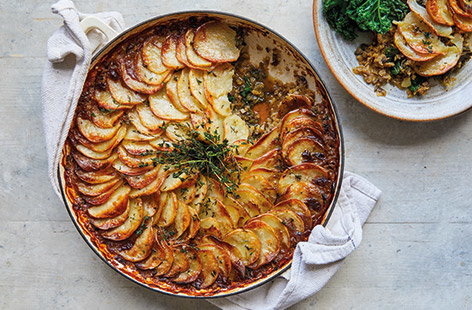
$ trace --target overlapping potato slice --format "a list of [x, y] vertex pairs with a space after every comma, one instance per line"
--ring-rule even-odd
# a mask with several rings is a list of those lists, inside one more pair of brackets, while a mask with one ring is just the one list
[[200, 226], [200, 220], [198, 216], [197, 211], [191, 207], [187, 207], [190, 214], [190, 223], [187, 229], [182, 236], [181, 236], [179, 241], [184, 243], [187, 242], [192, 239], [196, 236], [199, 230]]
[[101, 205], [90, 207], [87, 211], [90, 216], [94, 218], [108, 218], [118, 216], [126, 210], [128, 202], [130, 190], [130, 187], [126, 185], [123, 185], [114, 192], [110, 197], [108, 201]]
[[191, 122], [187, 121], [183, 121], [181, 122], [171, 122], [166, 128], [165, 134], [167, 138], [174, 142], [188, 138], [188, 129], [192, 128]]
[[214, 236], [221, 239], [223, 237], [223, 233], [220, 231], [222, 230], [221, 223], [214, 218], [212, 217], [207, 217], [205, 218], [204, 218], [200, 221], [200, 225], [199, 232], [198, 231], [199, 236]]
[[164, 241], [162, 234], [160, 234], [158, 239], [161, 247], [164, 252], [164, 258], [162, 262], [155, 268], [156, 276], [160, 276], [169, 272], [173, 264], [174, 260], [174, 251], [170, 247], [166, 241]]
[[186, 68], [181, 71], [181, 72], [178, 78], [177, 85], [177, 92], [179, 101], [182, 106], [186, 109], [191, 112], [200, 112], [202, 109], [198, 101], [192, 94], [190, 88], [189, 75], [190, 69]]
[[258, 190], [252, 186], [244, 183], [239, 185], [236, 194], [239, 196], [238, 201], [246, 210], [250, 215], [252, 217], [253, 217], [269, 210], [272, 208], [272, 203]]
[[196, 193], [197, 191], [197, 187], [195, 183], [184, 187], [180, 187], [174, 191], [176, 194], [179, 201], [181, 201], [186, 204], [189, 205], [192, 203], [195, 198]]
[[297, 199], [302, 201], [308, 206], [312, 213], [317, 213], [321, 211], [324, 204], [325, 199], [323, 198], [323, 194], [319, 187], [311, 183], [303, 182], [298, 182], [290, 185], [285, 192], [279, 199], [280, 201], [292, 199]]
[[200, 174], [195, 183], [196, 188], [196, 192], [195, 193], [194, 198], [191, 203], [194, 208], [197, 209], [197, 206], [202, 203], [206, 196], [208, 189], [208, 182], [206, 177]]
[[[129, 141], [141, 142], [154, 140], [155, 136], [154, 135], [150, 135], [144, 134], [139, 131], [132, 125], [130, 126], [129, 126], [125, 137], [124, 140]], [[139, 118], [139, 116], [135, 114], [134, 116]], [[139, 122], [140, 124], [141, 126], [141, 122]], [[146, 131], [148, 131], [147, 128]]]
[[[255, 221], [259, 221], [263, 222], [271, 227], [275, 231], [280, 242], [280, 250], [288, 250], [290, 247], [290, 236], [289, 232], [287, 228], [281, 221], [278, 217], [274, 215], [269, 213], [265, 213], [251, 219], [248, 223]], [[260, 239], [260, 240], [262, 244], [262, 239]]]
[[269, 132], [263, 135], [255, 144], [248, 148], [247, 152], [246, 152], [245, 156], [251, 159], [256, 159], [279, 146], [279, 138], [280, 128], [277, 126]]
[[170, 269], [169, 270], [165, 275], [167, 277], [173, 277], [189, 269], [190, 265], [190, 261], [185, 253], [187, 251], [187, 247], [185, 246], [180, 246], [178, 247], [174, 247], [172, 248], [173, 254], [174, 259]]
[[466, 17], [459, 14], [453, 14], [453, 19], [457, 27], [461, 30], [465, 32], [472, 32], [472, 17]]
[[239, 227], [245, 224], [246, 222], [250, 217], [249, 213], [246, 210], [238, 201], [230, 197], [226, 197], [224, 201], [222, 203], [227, 212], [231, 219], [232, 223], [234, 227]]
[[401, 22], [397, 23], [397, 29], [401, 34], [412, 49], [419, 53], [428, 54], [433, 54], [437, 55], [441, 54], [445, 54], [445, 45], [439, 40], [438, 36], [432, 33], [432, 29], [424, 22], [420, 19], [412, 12], [409, 12]]
[[87, 171], [80, 169], [76, 169], [75, 172], [78, 177], [83, 181], [90, 184], [98, 184], [107, 182], [116, 178], [117, 178], [117, 175], [114, 169], [110, 167], [101, 170], [95, 171]]
[[199, 261], [202, 262], [200, 275], [201, 283], [199, 286], [201, 289], [206, 288], [212, 285], [216, 280], [220, 272], [218, 262], [212, 250], [207, 250], [200, 248], [197, 253]]
[[115, 81], [108, 77], [107, 82], [108, 89], [113, 99], [117, 102], [121, 104], [131, 105], [138, 104], [146, 100], [147, 96], [134, 91], [125, 86], [120, 80]]
[[93, 159], [76, 151], [71, 151], [72, 157], [73, 157], [75, 162], [79, 165], [79, 167], [86, 171], [94, 171], [104, 169], [112, 164], [117, 157], [117, 154], [113, 154], [109, 157], [104, 159]]
[[231, 115], [231, 103], [228, 99], [227, 94], [232, 90], [232, 86], [234, 71], [234, 67], [229, 64], [225, 64], [217, 67], [213, 70], [204, 74], [204, 79], [203, 79], [205, 94], [206, 99], [212, 106], [215, 111], [219, 114], [223, 116], [227, 116]]
[[252, 186], [255, 188], [267, 198], [267, 200], [271, 202], [276, 200], [277, 196], [277, 191], [275, 186], [264, 177], [260, 174], [252, 174], [250, 173], [241, 178], [241, 182]]
[[90, 114], [92, 122], [96, 125], [103, 128], [110, 128], [114, 127], [121, 118], [124, 113], [124, 110], [109, 110], [101, 108], [98, 104], [90, 104]]
[[136, 167], [136, 168], [125, 165], [121, 160], [117, 159], [112, 163], [113, 168], [119, 172], [125, 175], [131, 176], [135, 176], [143, 174], [152, 169], [154, 167], [151, 165], [149, 165], [141, 167]]
[[281, 122], [281, 130], [280, 135], [283, 140], [285, 140], [286, 136], [292, 132], [300, 128], [308, 128], [313, 129], [314, 132], [319, 132], [322, 136], [323, 129], [322, 125], [316, 119], [316, 117], [312, 111], [305, 109], [297, 109], [286, 114]]
[[112, 154], [113, 149], [109, 149], [103, 152], [96, 152], [81, 144], [76, 144], [75, 147], [77, 151], [78, 151], [87, 157], [92, 158], [90, 159], [103, 160], [109, 158]]
[[448, 4], [453, 13], [453, 17], [457, 17], [457, 15], [462, 16], [460, 17], [472, 18], [472, 12], [469, 7], [469, 9], [465, 9], [463, 8], [458, 0], [448, 0]]
[[160, 204], [159, 206], [162, 210], [159, 218], [157, 224], [161, 227], [167, 227], [171, 225], [174, 221], [177, 214], [178, 202], [175, 193], [164, 193], [166, 192], [160, 194]]
[[133, 188], [137, 189], [141, 189], [147, 186], [154, 181], [155, 181], [161, 171], [160, 170], [161, 168], [162, 167], [158, 166], [142, 174], [133, 176], [125, 176], [125, 178], [129, 185]]
[[186, 230], [189, 226], [191, 222], [191, 214], [187, 205], [181, 201], [177, 199], [178, 203], [177, 206], [176, 215], [174, 221], [174, 228], [175, 234], [171, 237], [173, 238], [170, 239], [175, 240], [182, 236], [182, 235]]
[[464, 39], [460, 34], [456, 34], [452, 41], [454, 45], [452, 46], [448, 46], [446, 50], [447, 51], [445, 55], [441, 55], [436, 58], [429, 61], [423, 62], [417, 67], [416, 66], [415, 70], [419, 75], [424, 76], [431, 76], [443, 74], [450, 70], [456, 65], [460, 58], [462, 53]]
[[205, 219], [209, 217], [216, 220], [218, 223], [219, 230], [223, 236], [233, 229], [233, 222], [231, 217], [228, 212], [226, 207], [221, 201], [217, 200], [210, 199], [207, 203], [202, 206], [199, 214], [201, 219]]
[[248, 267], [255, 269], [271, 261], [276, 257], [280, 250], [280, 241], [278, 235], [271, 226], [264, 222], [256, 219], [255, 219], [245, 224], [245, 229], [250, 230], [255, 233], [261, 244], [261, 251], [258, 259], [252, 264]]
[[261, 249], [262, 247], [261, 242], [256, 234], [252, 230], [244, 229], [236, 229], [224, 237], [223, 241], [233, 246], [236, 251], [232, 251], [234, 255], [238, 257], [242, 262], [245, 266], [249, 266], [253, 264], [258, 260], [261, 253]]
[[175, 107], [167, 95], [164, 88], [153, 95], [149, 95], [149, 102], [151, 111], [159, 118], [165, 120], [169, 120], [180, 121], [184, 120], [188, 118], [188, 114], [182, 112]]
[[285, 200], [281, 201], [274, 206], [274, 210], [277, 209], [288, 209], [294, 212], [298, 215], [299, 215], [305, 224], [305, 229], [310, 229], [312, 226], [312, 216], [310, 211], [306, 205], [305, 203], [300, 200], [296, 199], [287, 199], [289, 200]]
[[181, 40], [184, 40], [186, 49], [186, 54], [188, 62], [193, 65], [197, 67], [208, 67], [212, 66], [213, 63], [199, 56], [195, 51], [193, 47], [193, 43], [195, 34], [193, 29], [188, 29], [185, 33], [181, 38]]
[[205, 243], [199, 245], [198, 248], [203, 251], [210, 251], [214, 256], [216, 258], [219, 270], [219, 274], [225, 279], [229, 276], [232, 268], [231, 265], [231, 260], [226, 250], [225, 250], [216, 244], [214, 243]]
[[289, 165], [299, 165], [307, 162], [322, 163], [326, 157], [325, 152], [323, 145], [316, 140], [311, 138], [301, 138], [294, 141], [290, 144], [286, 146], [282, 153], [284, 158]]
[[278, 169], [280, 164], [281, 159], [280, 156], [280, 150], [281, 149], [277, 148], [266, 153], [252, 161], [252, 165], [250, 166], [250, 170], [252, 171], [259, 168], [262, 168], [274, 170]]
[[121, 225], [125, 222], [129, 215], [130, 209], [130, 205], [128, 201], [127, 200], [126, 208], [124, 212], [114, 217], [109, 218], [95, 219], [91, 219], [91, 223], [96, 227], [103, 230], [107, 230]]
[[163, 192], [172, 191], [182, 186], [185, 186], [186, 182], [187, 181], [191, 180], [191, 179], [196, 176], [191, 176], [185, 173], [186, 172], [181, 172], [173, 170], [169, 170], [169, 173], [162, 185], [160, 190]]
[[426, 9], [428, 13], [434, 21], [438, 22], [437, 23], [449, 26], [454, 26], [454, 22], [452, 16], [452, 14], [449, 9], [448, 4], [448, 0], [426, 0]]
[[108, 201], [113, 193], [120, 187], [124, 184], [123, 183], [122, 180], [114, 185], [108, 190], [99, 195], [95, 196], [83, 196], [84, 200], [89, 204], [93, 206], [96, 206], [101, 205]]
[[[96, 153], [103, 153], [108, 154], [107, 152], [115, 147], [123, 140], [126, 135], [127, 131], [127, 126], [121, 126], [116, 134], [109, 140], [103, 141], [104, 142], [94, 143], [89, 141], [78, 132], [74, 131], [72, 133], [77, 140], [86, 147], [92, 151]], [[100, 156], [101, 155], [96, 155], [94, 157]], [[88, 152], [85, 149], [84, 152]], [[90, 154], [94, 154], [91, 151]], [[105, 156], [107, 155], [102, 155]]]
[[205, 91], [203, 83], [203, 81], [205, 73], [206, 72], [202, 70], [192, 69], [189, 72], [188, 76], [189, 80], [189, 85], [191, 93], [199, 102], [199, 105], [204, 108], [208, 107], [208, 102], [205, 96]]
[[313, 106], [313, 101], [312, 99], [308, 97], [303, 95], [289, 94], [284, 98], [279, 107], [278, 117], [283, 117], [288, 113], [291, 111], [299, 109], [304, 109], [311, 110]]
[[168, 36], [167, 37], [162, 44], [161, 54], [162, 58], [162, 62], [166, 67], [178, 70], [184, 68], [185, 64], [182, 63], [178, 60], [176, 55], [177, 51], [176, 51], [178, 36], [174, 34], [172, 34]]
[[102, 194], [107, 191], [120, 181], [120, 179], [119, 178], [115, 178], [107, 182], [98, 184], [90, 184], [78, 181], [76, 182], [77, 188], [78, 191], [83, 194], [87, 196], [97, 196]]
[[123, 251], [119, 251], [119, 254], [125, 259], [132, 262], [137, 262], [142, 261], [148, 257], [151, 253], [154, 240], [154, 230], [151, 224], [151, 220], [143, 221], [141, 226], [135, 233], [139, 235], [131, 248]]
[[[167, 121], [156, 116], [152, 111], [148, 104], [141, 104], [136, 107], [136, 115], [131, 110], [128, 114], [129, 119], [132, 123], [141, 133], [149, 135], [156, 135], [162, 132], [164, 127], [167, 123]], [[138, 119], [134, 116], [137, 115]], [[131, 118], [130, 115], [134, 115]]]
[[197, 53], [202, 57], [212, 62], [231, 62], [237, 60], [240, 52], [236, 45], [236, 32], [227, 25], [217, 21], [210, 21], [199, 27], [196, 31], [193, 45]]
[[121, 126], [119, 123], [114, 126], [110, 128], [102, 128], [97, 126], [90, 120], [78, 117], [76, 123], [77, 123], [77, 127], [80, 133], [89, 141], [97, 143], [106, 141], [112, 139], [117, 133]]
[[269, 213], [277, 217], [281, 222], [281, 223], [287, 227], [291, 235], [291, 236], [295, 238], [296, 243], [303, 234], [305, 230], [304, 229], [305, 225], [301, 217], [290, 209], [278, 208], [270, 211]]
[[122, 163], [123, 163], [127, 166], [133, 168], [140, 168], [153, 165], [154, 161], [153, 159], [156, 158], [152, 154], [144, 156], [139, 156], [141, 155], [135, 156], [131, 155], [127, 152], [123, 146], [119, 146], [116, 150], [118, 157]]
[[414, 14], [426, 24], [427, 24], [434, 33], [439, 36], [451, 38], [452, 31], [453, 31], [451, 27], [436, 23], [434, 19], [429, 15], [425, 7], [421, 6], [416, 0], [408, 0], [407, 2], [410, 9]]
[[144, 217], [144, 210], [141, 198], [135, 199], [129, 199], [130, 208], [129, 215], [125, 222], [121, 225], [115, 228], [106, 231], [101, 234], [105, 238], [116, 241], [124, 240], [131, 236], [139, 227]]
[[121, 143], [121, 147], [125, 149], [128, 154], [135, 156], [142, 156], [151, 155], [156, 153], [156, 149], [148, 142], [141, 142], [125, 140]]
[[139, 189], [135, 188], [130, 192], [130, 197], [134, 198], [137, 197], [141, 196], [150, 195], [158, 191], [159, 190], [168, 174], [169, 173], [165, 170], [164, 166], [160, 166], [157, 172], [157, 175], [155, 179], [147, 185]]
[[178, 93], [177, 83], [179, 79], [181, 72], [181, 71], [178, 72], [173, 74], [171, 78], [166, 84], [166, 93], [170, 100], [176, 108], [180, 111], [185, 113], [190, 112], [190, 111], [181, 104]]
[[396, 31], [394, 35], [394, 42], [396, 46], [403, 55], [410, 59], [414, 61], [426, 61], [431, 59], [437, 56], [438, 55], [433, 54], [429, 54], [419, 53], [414, 50], [408, 45], [403, 37], [400, 33], [401, 32]]
[[231, 144], [238, 140], [246, 140], [249, 136], [249, 129], [246, 123], [236, 114], [232, 114], [224, 119], [224, 135], [227, 140]]
[[189, 263], [189, 267], [184, 271], [182, 271], [170, 280], [177, 283], [188, 283], [192, 282], [196, 280], [200, 274], [202, 270], [202, 264], [200, 261], [200, 257], [197, 253], [197, 251], [192, 248], [188, 247], [183, 247], [182, 249]]
[[148, 84], [140, 80], [136, 77], [130, 75], [129, 71], [135, 72], [134, 64], [134, 60], [128, 60], [125, 65], [125, 61], [121, 61], [120, 70], [121, 75], [122, 79], [126, 86], [135, 91], [140, 93], [147, 94], [152, 94], [160, 90], [163, 86], [163, 84], [155, 85]]
[[156, 74], [161, 74], [169, 71], [168, 67], [163, 64], [162, 57], [162, 45], [165, 39], [160, 36], [152, 36], [144, 42], [141, 52], [142, 59], [147, 68], [148, 69]]
[[107, 90], [103, 91], [99, 90], [95, 90], [94, 95], [93, 95], [95, 100], [99, 106], [103, 109], [111, 111], [120, 110], [124, 110], [129, 109], [133, 107], [133, 105], [131, 105], [121, 104], [112, 97], [111, 93]]
[[[140, 269], [145, 270], [155, 269], [161, 264], [166, 261], [168, 255], [167, 250], [168, 252], [168, 248], [163, 247], [156, 241], [152, 247], [150, 256], [141, 262], [135, 265]], [[173, 258], [172, 252], [169, 251], [172, 258]]]
[[139, 79], [145, 83], [149, 84], [150, 85], [160, 85], [165, 81], [168, 76], [172, 74], [171, 70], [167, 70], [160, 73], [156, 73], [148, 68], [149, 67], [143, 63], [142, 57], [140, 53], [136, 54], [135, 66], [136, 74]]

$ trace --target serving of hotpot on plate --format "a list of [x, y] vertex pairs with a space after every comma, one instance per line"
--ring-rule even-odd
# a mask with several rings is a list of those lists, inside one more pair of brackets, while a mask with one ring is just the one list
[[[248, 96], [256, 96], [258, 82], [249, 77], [241, 76], [241, 72], [262, 74], [266, 83], [262, 86], [262, 92], [267, 92], [267, 98], [276, 98], [276, 94], [281, 93], [285, 96], [274, 113], [279, 116], [281, 124], [275, 136], [271, 136], [273, 130], [249, 142], [248, 150], [252, 150], [268, 141], [268, 137], [272, 137], [271, 143], [277, 143], [273, 153], [277, 155], [277, 168], [271, 170], [261, 164], [261, 171], [277, 171], [276, 190], [286, 185], [286, 191], [276, 194], [268, 209], [256, 204], [250, 211], [244, 210], [245, 218], [243, 222], [238, 218], [231, 231], [224, 234], [214, 226], [205, 226], [200, 222], [209, 218], [200, 218], [199, 211], [194, 211], [189, 207], [184, 206], [187, 217], [178, 209], [184, 199], [173, 199], [167, 197], [183, 197], [160, 188], [160, 196], [153, 209], [149, 207], [151, 197], [158, 197], [156, 193], [146, 196], [135, 195], [136, 199], [121, 199], [120, 203], [127, 207], [114, 215], [116, 224], [112, 224], [102, 213], [104, 206], [97, 201], [103, 198], [103, 203], [110, 197], [119, 196], [124, 185], [127, 189], [126, 194], [139, 192], [142, 186], [133, 189], [132, 176], [138, 170], [154, 171], [164, 163], [157, 161], [135, 166], [132, 174], [127, 175], [110, 164], [98, 172], [91, 162], [98, 163], [104, 160], [87, 156], [89, 151], [85, 151], [90, 145], [94, 146], [103, 143], [99, 136], [95, 141], [93, 132], [95, 113], [116, 113], [116, 121], [126, 110], [126, 120], [118, 120], [123, 128], [131, 126], [139, 131], [128, 133], [130, 137], [146, 137], [133, 122], [131, 112], [140, 107], [118, 103], [112, 98], [117, 106], [127, 106], [122, 109], [107, 109], [100, 105], [97, 110], [80, 107], [85, 104], [80, 101], [77, 113], [69, 134], [69, 139], [64, 148], [61, 163], [58, 167], [63, 198], [67, 209], [77, 229], [87, 243], [100, 258], [116, 271], [130, 280], [154, 291], [181, 297], [202, 298], [223, 297], [248, 291], [271, 280], [285, 272], [290, 266], [296, 243], [307, 239], [312, 228], [318, 224], [324, 225], [328, 222], [340, 190], [343, 172], [344, 157], [342, 133], [334, 104], [315, 69], [299, 50], [281, 36], [268, 28], [248, 19], [225, 13], [205, 11], [177, 13], [156, 17], [138, 24], [118, 34], [96, 18], [85, 18], [82, 23], [85, 30], [97, 29], [108, 37], [109, 42], [94, 55], [81, 100], [87, 97], [87, 88], [95, 90], [97, 68], [101, 66], [109, 66], [111, 79], [108, 83], [120, 88], [124, 83], [121, 76], [109, 64], [115, 52], [121, 48], [125, 51], [125, 58], [133, 53], [133, 47], [143, 43], [142, 37], [149, 38], [156, 35], [172, 36], [176, 33], [181, 34], [174, 43], [179, 45], [179, 38], [188, 33], [182, 29], [192, 28], [190, 45], [193, 38], [210, 38], [213, 25], [227, 24], [226, 33], [236, 32], [243, 41], [237, 44], [242, 51], [240, 57], [245, 57], [245, 66], [250, 69], [245, 71], [233, 60], [218, 66], [219, 62], [210, 63], [211, 69], [197, 70], [189, 75], [200, 73], [204, 78], [205, 88], [211, 82], [211, 76], [224, 75], [219, 67], [236, 68], [232, 79], [233, 87], [230, 93], [224, 93], [233, 104], [233, 111], [238, 100], [249, 101]], [[103, 231], [110, 232], [110, 228], [116, 229], [119, 215], [124, 219], [123, 213], [128, 211], [126, 220], [130, 221], [137, 217], [141, 219], [126, 240], [102, 236]], [[155, 95], [156, 90], [135, 95], [144, 98], [140, 104], [144, 112], [159, 108], [167, 94]], [[147, 254], [131, 253], [147, 233], [153, 245], [143, 251]], [[107, 152], [114, 153], [114, 148], [122, 149], [144, 159], [150, 156], [149, 149], [144, 149], [144, 153], [134, 154], [132, 150], [115, 143]], [[174, 208], [173, 218], [179, 218], [179, 222], [163, 224], [161, 218], [169, 215], [163, 215], [165, 208]], [[174, 80], [179, 84], [184, 74], [188, 74], [189, 68], [174, 70], [170, 74], [178, 74], [175, 78], [167, 78], [161, 84]], [[253, 255], [252, 245], [256, 245], [259, 264], [255, 260], [249, 261], [240, 260], [243, 250], [248, 255]], [[173, 183], [188, 184], [188, 188], [199, 182], [190, 178], [184, 179], [180, 174], [173, 178]], [[198, 221], [198, 225], [191, 237], [180, 239], [173, 237], [180, 227], [182, 236], [188, 234], [189, 227]], [[246, 200], [253, 204], [261, 201], [248, 199], [236, 193], [232, 199], [235, 204], [246, 207], [242, 200]], [[211, 237], [206, 236], [197, 240], [207, 239], [205, 246], [193, 241], [201, 230], [210, 233]], [[296, 219], [301, 218], [303, 232], [299, 233], [290, 215]], [[135, 205], [148, 203], [147, 207], [141, 207], [141, 214], [134, 213], [131, 200]], [[223, 210], [221, 214], [212, 213], [217, 222], [232, 212]], [[153, 268], [161, 264], [170, 265], [164, 272], [156, 272]], [[257, 110], [259, 116], [267, 112], [258, 105], [252, 105], [250, 110]], [[215, 182], [207, 178], [205, 189], [212, 184], [227, 185], [226, 181]], [[97, 183], [102, 189], [88, 197], [82, 194], [90, 190], [97, 190]], [[288, 136], [297, 138], [287, 146], [289, 150], [284, 149]], [[242, 107], [237, 107], [237, 113], [253, 113]], [[257, 187], [266, 179], [260, 177], [253, 185]], [[103, 125], [106, 130], [113, 131], [113, 124]], [[197, 76], [194, 80], [196, 87], [203, 82]], [[205, 58], [198, 58], [203, 54], [201, 50], [194, 56], [204, 62]], [[276, 253], [272, 255], [267, 248], [270, 243]], [[295, 159], [291, 160], [290, 154], [301, 150], [303, 153], [293, 155]], [[171, 125], [167, 124], [161, 129], [166, 133]], [[297, 207], [292, 204], [301, 200], [306, 201]], [[222, 126], [228, 126], [229, 118], [225, 118]], [[242, 240], [256, 235], [258, 240]], [[284, 239], [280, 236], [289, 236], [285, 241], [288, 245], [284, 249]], [[157, 254], [161, 250], [173, 257]], [[130, 143], [131, 148], [145, 143]], [[245, 161], [244, 156], [233, 156], [239, 160]], [[305, 187], [291, 187], [295, 184], [304, 184]], [[126, 141], [123, 137], [127, 132], [123, 129], [121, 140]], [[211, 99], [212, 91], [204, 94]], [[225, 265], [227, 269], [225, 273], [222, 267], [218, 263]], [[97, 210], [94, 218], [90, 209]], [[231, 121], [235, 118], [241, 120], [239, 116], [231, 116]], [[156, 148], [163, 147], [165, 142], [157, 146], [153, 144]], [[203, 138], [195, 137], [198, 144]], [[219, 251], [221, 257], [210, 250]], [[304, 89], [306, 93], [299, 94], [300, 89]], [[218, 81], [211, 86], [218, 88]], [[209, 265], [214, 265], [215, 269], [211, 271]], [[256, 160], [250, 158], [251, 166]], [[262, 253], [266, 259], [261, 263]], [[205, 135], [206, 139], [212, 139], [210, 135]], [[251, 168], [249, 174], [256, 175]], [[288, 184], [282, 185], [281, 178]], [[123, 60], [121, 70], [126, 66]], [[184, 229], [182, 218], [186, 219]], [[211, 51], [207, 59], [212, 59]], [[154, 98], [146, 98], [150, 93]], [[262, 156], [257, 156], [260, 164]], [[163, 196], [168, 198], [162, 203]], [[297, 127], [288, 127], [288, 123]], [[220, 201], [215, 198], [211, 202]], [[206, 31], [199, 31], [203, 27]], [[180, 185], [187, 191], [187, 187]]]

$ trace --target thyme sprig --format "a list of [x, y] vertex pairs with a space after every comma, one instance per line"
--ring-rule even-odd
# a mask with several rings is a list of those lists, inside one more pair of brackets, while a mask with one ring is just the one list
[[226, 189], [227, 193], [233, 194], [238, 186], [240, 173], [242, 169], [233, 154], [237, 152], [237, 145], [230, 145], [227, 139], [222, 139], [216, 130], [212, 132], [207, 130], [207, 124], [198, 125], [195, 129], [188, 124], [176, 124], [182, 133], [179, 141], [172, 143], [172, 148], [169, 150], [160, 150], [156, 151], [156, 156], [153, 160], [155, 164], [161, 164], [168, 165], [169, 169], [173, 170], [173, 177], [183, 179], [183, 176], [191, 176], [201, 174], [218, 180]]

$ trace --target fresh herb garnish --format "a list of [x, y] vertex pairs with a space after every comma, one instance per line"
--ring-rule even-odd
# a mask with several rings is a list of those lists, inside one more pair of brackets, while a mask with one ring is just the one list
[[416, 76], [415, 78], [411, 79], [411, 85], [407, 88], [413, 93], [417, 92], [420, 87], [422, 83], [426, 81], [426, 78], [425, 78], [421, 76]]

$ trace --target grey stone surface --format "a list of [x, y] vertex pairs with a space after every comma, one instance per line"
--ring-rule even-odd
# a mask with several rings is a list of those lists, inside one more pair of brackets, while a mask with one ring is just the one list
[[[123, 12], [126, 22], [130, 25], [159, 14], [192, 9], [209, 9], [230, 12], [251, 18], [276, 30], [301, 49], [317, 68], [339, 109], [344, 132], [346, 148], [346, 169], [363, 175], [383, 190], [383, 196], [365, 226], [363, 243], [322, 291], [297, 305], [292, 309], [317, 309], [347, 308], [360, 309], [437, 308], [460, 309], [472, 308], [472, 202], [472, 113], [467, 113], [442, 121], [430, 123], [408, 123], [387, 118], [370, 111], [350, 97], [333, 78], [320, 55], [313, 33], [311, 17], [311, 2], [307, 0], [168, 1], [76, 0], [77, 7], [84, 12], [115, 10]], [[117, 274], [99, 260], [83, 241], [73, 226], [63, 205], [54, 194], [47, 179], [45, 148], [41, 122], [41, 109], [39, 100], [41, 71], [45, 60], [45, 44], [48, 37], [61, 21], [50, 13], [50, 2], [37, 0], [0, 1], [0, 100], [0, 309], [53, 309], [57, 308], [140, 309], [214, 309], [207, 301], [178, 299], [151, 292], [132, 283]]]

